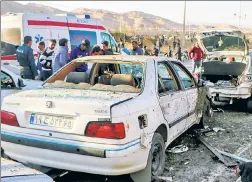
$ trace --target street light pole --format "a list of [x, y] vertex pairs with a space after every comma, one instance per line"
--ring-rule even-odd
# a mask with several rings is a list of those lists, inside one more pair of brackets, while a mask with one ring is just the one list
[[186, 15], [186, 1], [184, 1], [184, 12], [183, 25], [183, 33], [182, 42], [184, 48], [185, 45], [185, 29]]

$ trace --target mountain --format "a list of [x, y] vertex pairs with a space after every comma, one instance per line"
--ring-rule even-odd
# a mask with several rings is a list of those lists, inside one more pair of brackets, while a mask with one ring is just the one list
[[[105, 27], [109, 29], [117, 29], [119, 30], [121, 26], [122, 31], [132, 29], [139, 32], [143, 32], [147, 34], [151, 33], [163, 32], [170, 29], [181, 31], [183, 27], [183, 25], [179, 23], [157, 16], [143, 12], [139, 11], [133, 11], [127, 12], [122, 14], [104, 10], [81, 8], [75, 9], [69, 12], [64, 11], [54, 8], [46, 6], [33, 3], [28, 3], [27, 5], [23, 5], [19, 3], [13, 1], [7, 2], [9, 1], [1, 1], [1, 14], [4, 14], [8, 12], [17, 13], [33, 13], [56, 14], [63, 14], [70, 13], [74, 14], [79, 17], [84, 17], [85, 14], [90, 14], [91, 18], [100, 20]], [[200, 27], [196, 25], [190, 25], [191, 30], [195, 30]], [[234, 26], [226, 25], [221, 25], [222, 28], [226, 27], [230, 27], [234, 28]], [[203, 26], [206, 28], [209, 28], [213, 26]], [[188, 26], [185, 28], [188, 29]]]
[[39, 13], [52, 14], [56, 14], [65, 13], [67, 12], [54, 8], [53, 8], [46, 6], [33, 3], [29, 3], [26, 5], [21, 4], [13, 1], [1, 1], [1, 14], [4, 14], [8, 12], [17, 13]]

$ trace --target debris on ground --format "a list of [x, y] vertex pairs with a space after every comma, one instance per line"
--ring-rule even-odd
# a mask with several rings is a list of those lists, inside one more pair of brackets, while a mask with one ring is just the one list
[[224, 110], [220, 108], [216, 108], [216, 110], [211, 110], [214, 112], [223, 112], [224, 114]]
[[198, 136], [198, 138], [211, 152], [217, 157], [218, 157], [219, 160], [228, 167], [232, 167], [237, 166], [237, 163], [236, 163], [231, 160], [227, 158], [225, 158], [213, 147], [201, 136]]
[[217, 149], [216, 149], [219, 153], [223, 155], [233, 159], [237, 161], [246, 162], [252, 162], [252, 160], [246, 159], [236, 155], [228, 153], [228, 152], [221, 151]]
[[157, 177], [153, 177], [152, 180], [152, 181], [157, 182], [172, 182], [172, 177], [158, 176]]
[[167, 152], [172, 153], [178, 154], [179, 153], [183, 153], [187, 151], [188, 151], [189, 148], [187, 146], [183, 145], [180, 145], [176, 146], [169, 150], [166, 150]]
[[218, 127], [214, 127], [213, 130], [214, 131], [217, 133], [217, 132], [221, 131], [225, 131], [225, 129]]

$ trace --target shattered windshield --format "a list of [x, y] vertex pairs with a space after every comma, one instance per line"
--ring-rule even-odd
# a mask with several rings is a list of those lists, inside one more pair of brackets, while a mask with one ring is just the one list
[[202, 42], [207, 50], [207, 51], [211, 52], [218, 51], [243, 51], [245, 50], [245, 46], [244, 41], [242, 38], [233, 36], [220, 35], [216, 35], [214, 36], [206, 37], [202, 39]]
[[132, 93], [140, 92], [143, 86], [144, 74], [144, 68], [145, 64], [138, 62], [122, 62], [116, 61], [118, 62], [112, 61], [113, 62], [105, 61], [99, 61], [93, 62], [93, 66], [92, 70], [89, 74], [86, 72], [75, 72], [75, 68], [84, 62], [73, 62], [69, 64], [63, 68], [47, 80], [43, 86], [51, 88], [68, 88], [73, 89], [94, 90], [107, 91]]

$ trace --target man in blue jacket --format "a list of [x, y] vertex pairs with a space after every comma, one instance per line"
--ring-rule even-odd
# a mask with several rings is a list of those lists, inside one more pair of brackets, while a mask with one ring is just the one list
[[30, 36], [25, 36], [24, 39], [24, 44], [21, 46], [17, 48], [16, 53], [17, 57], [17, 61], [19, 62], [21, 68], [20, 69], [20, 74], [22, 78], [26, 79], [30, 79], [35, 80], [33, 79], [38, 79], [38, 74], [35, 62], [33, 51], [32, 47], [31, 49], [32, 43], [32, 37]]
[[57, 51], [53, 60], [52, 61], [52, 65], [53, 73], [57, 72], [60, 69], [65, 65], [66, 65], [69, 59], [68, 52], [68, 40], [64, 38], [63, 38], [59, 40], [59, 47]]
[[[71, 61], [80, 57], [82, 57], [89, 56], [90, 54], [90, 44], [89, 40], [83, 40], [80, 45], [71, 51], [70, 60]], [[88, 65], [86, 64], [82, 64], [77, 68], [74, 70], [77, 72], [86, 72], [88, 69]]]

